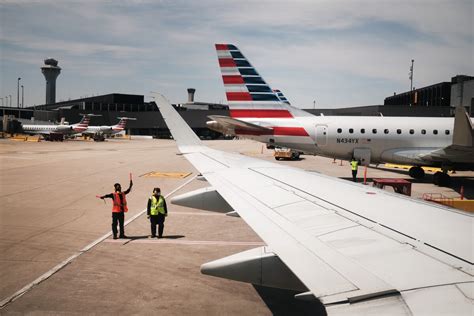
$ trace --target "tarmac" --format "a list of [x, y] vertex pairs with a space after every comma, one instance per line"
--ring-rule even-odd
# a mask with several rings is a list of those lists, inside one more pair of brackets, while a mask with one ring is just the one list
[[[325, 314], [321, 306], [293, 300], [293, 292], [259, 287], [248, 284], [201, 275], [200, 264], [262, 245], [262, 241], [242, 219], [221, 214], [186, 208], [170, 204], [163, 239], [150, 239], [150, 227], [144, 209], [154, 187], [159, 187], [168, 200], [171, 196], [206, 186], [206, 182], [196, 180], [197, 171], [178, 152], [173, 140], [135, 140], [108, 140], [104, 142], [72, 141], [58, 142], [16, 142], [9, 140], [0, 140], [0, 289], [0, 315], [23, 314], [91, 314], [241, 315], [267, 315], [304, 314], [317, 310], [316, 314]], [[111, 200], [99, 200], [96, 196], [113, 192], [113, 183], [120, 182], [124, 191], [128, 186], [130, 172], [133, 176], [134, 187], [127, 197], [129, 210], [125, 217], [129, 222], [125, 229], [128, 239], [110, 239], [111, 211]], [[460, 187], [464, 185], [466, 198], [474, 198], [474, 172], [458, 172], [453, 177], [453, 188], [443, 188], [432, 185], [430, 174], [423, 180], [412, 180], [412, 197], [419, 198], [425, 193], [441, 193], [450, 197], [458, 197]], [[351, 171], [348, 163], [320, 157], [303, 156], [302, 160], [278, 162], [307, 170], [350, 179]], [[259, 143], [247, 140], [220, 140], [204, 142], [211, 147], [273, 161], [272, 151], [265, 148]], [[409, 179], [406, 171], [369, 167], [367, 173], [368, 181], [376, 177]], [[169, 174], [169, 176], [144, 176], [152, 172]], [[191, 173], [183, 178], [172, 175]]]

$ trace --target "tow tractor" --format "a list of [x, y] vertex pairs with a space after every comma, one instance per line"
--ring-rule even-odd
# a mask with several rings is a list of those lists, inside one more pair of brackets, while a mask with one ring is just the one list
[[274, 156], [276, 160], [295, 160], [299, 159], [301, 152], [293, 150], [289, 148], [283, 147], [275, 147], [274, 150]]

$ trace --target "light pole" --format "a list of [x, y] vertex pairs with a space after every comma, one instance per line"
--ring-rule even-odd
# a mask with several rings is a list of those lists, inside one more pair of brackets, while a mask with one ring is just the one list
[[22, 78], [18, 77], [17, 84], [17, 108], [19, 108], [19, 83], [21, 79]]
[[412, 59], [411, 62], [410, 70], [409, 74], [410, 84], [410, 94], [409, 92], [410, 100], [410, 106], [412, 105], [413, 101], [413, 79], [414, 63], [414, 59]]
[[21, 85], [22, 95], [21, 107], [24, 108], [24, 87], [25, 86]]

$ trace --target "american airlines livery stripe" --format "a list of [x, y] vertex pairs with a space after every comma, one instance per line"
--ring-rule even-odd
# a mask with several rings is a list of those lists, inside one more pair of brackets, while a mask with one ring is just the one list
[[272, 127], [272, 131], [259, 131], [244, 129], [238, 129], [240, 128], [235, 129], [235, 133], [241, 135], [248, 135], [259, 136], [266, 135], [289, 136], [309, 136], [309, 135], [303, 127]]
[[236, 118], [293, 118], [292, 114], [288, 110], [284, 109], [247, 109], [231, 109], [230, 112], [231, 117]]

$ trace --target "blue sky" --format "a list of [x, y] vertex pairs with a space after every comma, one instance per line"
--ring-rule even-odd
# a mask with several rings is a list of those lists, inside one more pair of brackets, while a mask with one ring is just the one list
[[236, 44], [271, 86], [282, 90], [293, 105], [304, 108], [311, 108], [315, 99], [317, 107], [323, 108], [383, 104], [384, 97], [410, 89], [408, 74], [411, 58], [415, 60], [414, 86], [419, 87], [445, 81], [458, 74], [474, 75], [473, 1], [465, 1], [386, 1], [382, 0], [360, 1], [244, 1], [167, 1], [130, 0], [126, 1], [67, 0], [17, 1], [1, 0], [0, 5], [0, 97], [12, 95], [12, 104], [16, 106], [17, 78], [21, 76], [25, 91], [25, 105], [43, 104], [45, 99], [45, 83], [40, 68], [45, 58], [51, 57], [57, 59], [62, 70], [57, 80], [57, 101], [110, 93], [125, 93], [145, 95], [145, 100], [149, 100], [149, 91], [159, 91], [175, 103], [186, 102], [188, 86], [196, 88], [196, 101], [225, 102], [225, 95], [214, 47], [215, 42]]

